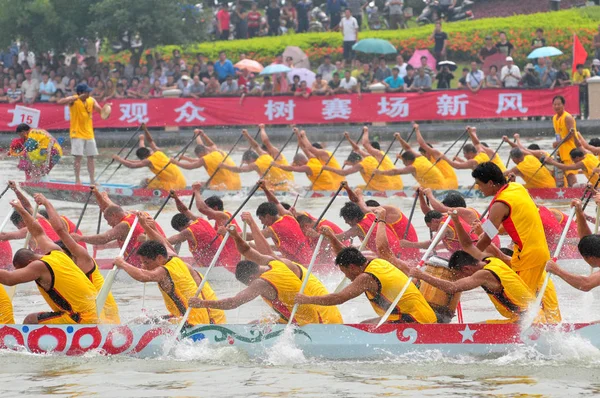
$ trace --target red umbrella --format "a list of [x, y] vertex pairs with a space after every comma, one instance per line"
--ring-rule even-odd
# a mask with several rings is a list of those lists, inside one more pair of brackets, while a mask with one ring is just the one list
[[506, 66], [506, 57], [507, 56], [502, 53], [498, 53], [491, 55], [484, 59], [484, 63], [483, 64], [482, 69], [486, 75], [492, 65], [495, 65], [497, 68], [499, 72], [505, 64]]

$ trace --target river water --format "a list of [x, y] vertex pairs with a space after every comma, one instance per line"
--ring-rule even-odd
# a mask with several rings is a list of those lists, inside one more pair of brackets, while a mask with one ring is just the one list
[[[307, 359], [293, 350], [274, 353], [264, 358], [250, 358], [230, 347], [214, 348], [186, 344], [167, 357], [146, 360], [90, 354], [77, 358], [58, 355], [39, 355], [0, 351], [0, 378], [4, 396], [38, 396], [75, 397], [98, 396], [125, 397], [201, 396], [206, 397], [292, 397], [487, 396], [590, 396], [600, 394], [600, 351], [579, 340], [563, 340], [549, 352], [541, 353], [526, 347], [516, 348], [500, 356], [476, 357], [450, 357], [435, 351], [418, 352], [382, 361], [331, 361]], [[124, 324], [146, 314], [165, 314], [165, 309], [158, 288], [150, 284], [146, 287], [124, 275], [119, 275], [113, 289]], [[581, 293], [557, 279], [556, 283], [564, 320], [568, 322], [586, 322], [597, 320], [600, 313], [600, 292]], [[463, 293], [462, 304], [465, 322], [478, 322], [499, 317], [482, 290]], [[19, 323], [27, 313], [48, 310], [34, 284], [18, 287], [14, 302], [15, 318]], [[258, 299], [238, 309], [226, 312], [229, 323], [246, 323], [269, 315], [269, 308]], [[228, 297], [240, 290], [240, 284], [224, 269], [216, 269], [209, 279], [218, 297]], [[340, 306], [346, 324], [375, 316], [364, 296]], [[148, 176], [149, 170], [120, 170], [113, 182], [132, 183]], [[330, 198], [310, 199], [299, 198], [297, 208], [319, 214]], [[51, 174], [53, 179], [73, 179], [72, 158], [66, 156]], [[20, 180], [24, 178], [12, 159], [3, 159], [0, 164], [4, 171], [0, 187], [10, 178]], [[90, 205], [81, 225], [84, 233], [96, 233], [97, 207]], [[78, 217], [82, 204], [55, 202], [59, 211], [74, 220]], [[399, 206], [408, 215], [412, 202], [411, 198], [389, 198], [379, 202]], [[169, 220], [175, 212], [174, 206], [168, 206], [158, 220], [168, 234], [173, 233]], [[335, 202], [326, 217], [346, 228], [338, 213], [344, 201], [341, 197]], [[421, 239], [430, 237], [418, 208], [413, 222]], [[572, 272], [589, 273], [589, 267], [580, 260], [563, 263]], [[330, 290], [341, 280], [341, 272], [320, 276]], [[244, 198], [240, 196], [224, 198], [225, 207], [233, 212]], [[98, 161], [98, 170], [102, 169], [115, 151], [104, 148]], [[207, 179], [203, 171], [184, 171], [189, 182]], [[0, 207], [0, 218], [5, 217], [12, 194], [8, 192]], [[472, 184], [468, 171], [459, 172], [460, 185]], [[243, 177], [243, 185], [251, 187], [257, 178], [253, 172]], [[246, 208], [253, 213], [263, 199], [252, 198]], [[296, 182], [299, 187], [310, 185], [306, 176], [296, 174]], [[486, 209], [489, 200], [477, 200], [471, 204], [480, 210]], [[114, 258], [116, 250], [99, 251], [99, 258]], [[338, 158], [340, 162], [350, 152], [349, 146], [341, 146]], [[290, 161], [294, 157], [295, 145], [283, 152]], [[350, 185], [363, 183], [359, 175], [349, 177]], [[234, 161], [239, 162], [243, 147], [233, 153]], [[411, 176], [404, 176], [405, 187], [415, 183]], [[538, 140], [539, 144], [548, 148], [551, 140]], [[504, 146], [500, 152], [502, 158], [507, 159], [508, 151]], [[14, 241], [13, 251], [22, 246], [23, 242]], [[450, 142], [435, 143], [445, 150]], [[500, 141], [490, 140], [490, 147], [496, 147]], [[184, 244], [182, 255], [190, 255]], [[153, 213], [157, 207], [143, 207]], [[336, 143], [326, 143], [331, 150]], [[179, 148], [169, 148], [171, 154]]]

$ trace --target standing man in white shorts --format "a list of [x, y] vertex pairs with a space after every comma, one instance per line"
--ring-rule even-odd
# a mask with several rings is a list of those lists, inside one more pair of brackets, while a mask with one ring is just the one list
[[76, 95], [67, 97], [58, 101], [59, 105], [68, 104], [70, 113], [70, 127], [71, 153], [74, 157], [74, 168], [76, 180], [76, 184], [81, 184], [80, 173], [82, 157], [87, 156], [87, 166], [90, 179], [90, 184], [95, 184], [94, 176], [95, 172], [95, 163], [94, 156], [98, 155], [95, 139], [92, 119], [94, 111], [100, 113], [102, 109], [94, 98], [90, 97], [91, 88], [85, 83], [81, 83], [76, 86]]

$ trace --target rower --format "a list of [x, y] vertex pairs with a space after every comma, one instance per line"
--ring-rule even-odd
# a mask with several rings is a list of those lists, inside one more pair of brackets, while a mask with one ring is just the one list
[[[469, 169], [473, 170], [480, 164], [486, 162], [490, 160], [488, 155], [484, 152], [479, 150], [472, 144], [467, 144], [463, 146], [463, 154], [465, 158], [464, 160], [459, 158], [449, 159], [445, 154], [442, 158], [455, 169]], [[473, 128], [468, 126], [466, 131], [470, 132]]]
[[37, 254], [30, 250], [25, 248], [18, 250], [15, 254], [13, 262], [16, 270], [10, 271], [0, 270], [0, 283], [9, 286], [35, 281], [42, 296], [51, 308], [51, 312], [32, 313], [26, 316], [23, 323], [28, 324], [94, 324], [98, 322], [96, 311], [95, 298], [97, 294], [96, 288], [81, 270], [53, 241], [48, 238], [39, 224], [23, 207], [18, 201], [14, 201], [10, 204], [22, 218], [33, 239], [37, 242], [37, 246], [45, 255]]
[[[542, 166], [542, 164], [530, 151], [519, 148], [515, 146], [510, 150], [510, 158], [515, 163], [515, 167], [504, 172], [504, 176], [515, 175], [521, 177], [525, 182], [524, 187], [528, 189], [533, 188], [556, 188], [556, 181], [553, 176], [547, 168]], [[515, 145], [504, 135], [503, 140], [511, 145]]]
[[472, 127], [467, 131], [476, 149], [481, 153], [485, 153], [490, 161], [495, 164], [504, 172], [506, 171], [506, 167], [500, 158], [498, 154], [485, 143], [484, 142], [480, 142], [477, 136], [476, 131], [476, 127]]
[[402, 139], [399, 133], [395, 133], [395, 137], [401, 144], [404, 150], [401, 155], [397, 155], [402, 161], [405, 166], [404, 168], [394, 168], [386, 171], [380, 170], [375, 170], [375, 175], [381, 175], [390, 176], [406, 174], [412, 174], [418, 185], [425, 188], [438, 189], [445, 189], [446, 185], [443, 175], [439, 169], [435, 166], [424, 156], [417, 152], [413, 151], [408, 143]]
[[[44, 207], [48, 213], [48, 219], [52, 227], [61, 240], [55, 242], [63, 251], [79, 268], [93, 284], [97, 292], [100, 292], [104, 283], [104, 279], [94, 258], [88, 254], [88, 250], [73, 240], [68, 229], [65, 226], [62, 219], [59, 215], [50, 201], [41, 194], [36, 194], [34, 197], [37, 204]], [[120, 324], [119, 312], [118, 307], [112, 293], [109, 292], [102, 312], [99, 319], [103, 323], [116, 324]]]
[[448, 265], [454, 272], [459, 280], [453, 281], [443, 280], [426, 273], [418, 268], [413, 268], [408, 272], [413, 277], [451, 294], [466, 291], [472, 290], [478, 287], [482, 287], [500, 314], [507, 319], [487, 321], [489, 323], [516, 323], [527, 310], [530, 304], [535, 301], [535, 295], [522, 280], [502, 259], [481, 251], [474, 246], [469, 236], [463, 228], [458, 216], [454, 212], [451, 216], [455, 223], [458, 236], [463, 247], [451, 255]]
[[[552, 119], [556, 140], [553, 144], [554, 149], [558, 146], [560, 142], [564, 140], [558, 149], [558, 155], [562, 163], [568, 166], [574, 163], [570, 155], [571, 151], [577, 147], [576, 142], [579, 135], [575, 120], [572, 115], [565, 110], [565, 97], [558, 95], [553, 98], [552, 103], [555, 114]], [[576, 173], [576, 169], [567, 169], [565, 175], [567, 180], [568, 186], [573, 187], [577, 182]]]
[[[298, 144], [300, 148], [309, 160], [314, 158], [318, 159], [322, 166], [330, 166], [336, 169], [342, 169], [338, 161], [332, 152], [324, 149], [322, 145], [316, 142], [310, 143], [304, 130], [300, 131], [295, 127], [294, 132], [296, 132], [298, 139]], [[336, 181], [336, 189], [341, 182], [345, 180], [342, 176], [325, 171], [323, 171], [323, 174], [330, 174], [332, 180]]]
[[[367, 126], [364, 126], [361, 142], [364, 150], [361, 150], [357, 143], [353, 142], [348, 133], [345, 133], [346, 140], [351, 144], [353, 151], [359, 153], [364, 158], [371, 156], [381, 163], [379, 169], [386, 171], [395, 168], [394, 162], [392, 162], [389, 156], [384, 153], [381, 149], [380, 143], [377, 141], [369, 141], [369, 130]], [[398, 175], [396, 176], [390, 176], [389, 181], [396, 186], [403, 186], [402, 176]]]
[[[202, 299], [190, 299], [189, 303], [192, 308], [205, 308], [227, 310], [234, 309], [260, 296], [278, 315], [277, 323], [287, 323], [294, 304], [294, 295], [300, 291], [301, 284], [307, 276], [307, 269], [301, 265], [286, 259], [276, 257], [271, 254], [263, 254], [252, 248], [240, 235], [235, 228], [229, 227], [230, 235], [234, 240], [239, 252], [247, 259], [238, 263], [236, 269], [236, 279], [248, 287], [232, 297], [220, 300]], [[315, 305], [300, 305], [293, 321], [300, 326], [308, 324], [343, 324], [342, 317], [337, 307], [326, 307]], [[311, 273], [304, 292], [309, 296], [326, 295], [328, 291], [318, 278]], [[257, 236], [255, 240], [258, 246], [269, 246], [263, 236]]]
[[454, 169], [447, 161], [443, 159], [443, 153], [435, 148], [424, 140], [420, 131], [418, 123], [414, 123], [413, 127], [417, 141], [419, 144], [419, 152], [425, 156], [443, 175], [445, 184], [445, 189], [458, 189], [458, 181], [456, 173]]
[[[579, 252], [585, 261], [594, 269], [600, 267], [600, 235], [592, 233], [586, 220], [585, 214], [582, 208], [582, 202], [578, 199], [573, 199], [572, 206], [576, 208], [577, 225], [580, 240], [578, 246]], [[575, 288], [586, 292], [600, 286], [600, 272], [593, 272], [589, 275], [577, 275], [569, 272], [560, 267], [556, 262], [549, 260], [546, 264], [546, 271], [558, 276], [570, 285]], [[596, 195], [596, 204], [600, 206], [599, 199]]]
[[236, 166], [230, 156], [225, 159], [226, 153], [220, 150], [208, 136], [201, 129], [197, 129], [193, 132], [197, 135], [197, 141], [199, 144], [195, 147], [194, 152], [197, 157], [196, 159], [185, 156], [180, 160], [171, 157], [171, 163], [176, 165], [184, 169], [191, 170], [204, 167], [209, 176], [213, 176], [209, 183], [208, 188], [212, 190], [241, 190], [241, 180], [239, 174], [234, 173], [219, 166], [223, 163], [232, 166]]
[[[287, 191], [289, 182], [293, 182], [293, 175], [278, 168], [272, 167], [269, 169], [270, 166], [274, 161], [274, 159], [271, 155], [264, 153], [259, 156], [254, 150], [246, 150], [242, 157], [242, 166], [232, 166], [224, 164], [220, 167], [235, 173], [246, 173], [254, 171], [263, 178], [270, 188], [279, 191]], [[268, 174], [264, 174], [269, 168]]]
[[[139, 136], [139, 147], [136, 151], [136, 155], [139, 160], [127, 160], [117, 155], [113, 155], [113, 159], [128, 168], [137, 168], [148, 167], [155, 175], [153, 179], [147, 178], [142, 181], [141, 186], [150, 189], [156, 189], [171, 190], [184, 189], [186, 186], [186, 180], [178, 166], [171, 163], [169, 158], [156, 144], [147, 130], [144, 134]], [[144, 138], [148, 140], [150, 148], [146, 148]]]
[[452, 210], [456, 211], [463, 220], [469, 225], [471, 225], [480, 219], [481, 215], [477, 210], [471, 207], [468, 207], [464, 198], [458, 191], [451, 191], [447, 192], [445, 197], [441, 202], [436, 199], [431, 189], [424, 188], [417, 191], [419, 198], [420, 206], [423, 214], [427, 214], [430, 210], [435, 210], [441, 213], [448, 213]]
[[[265, 154], [270, 156], [272, 159], [276, 159], [276, 163], [283, 165], [289, 165], [287, 160], [283, 153], [278, 150], [271, 142], [266, 132], [264, 124], [259, 124], [259, 130], [260, 138], [263, 144], [259, 145], [257, 141], [246, 131], [248, 130], [243, 130], [242, 133], [251, 146], [252, 150], [258, 154], [261, 158]], [[294, 175], [290, 172], [285, 172], [286, 180], [292, 182], [294, 181]]]
[[[484, 195], [494, 197], [490, 205], [489, 222], [486, 232], [477, 243], [477, 249], [485, 250], [497, 233], [495, 231], [502, 225], [514, 243], [514, 253], [510, 262], [510, 267], [522, 278], [532, 292], [537, 292], [544, 280], [546, 275], [544, 267], [550, 256], [542, 222], [536, 204], [523, 186], [517, 183], [507, 182], [501, 170], [494, 164], [489, 161], [478, 166], [472, 173], [473, 177]], [[542, 299], [542, 305], [546, 319], [550, 323], [558, 323], [561, 319], [556, 292], [551, 279]]]
[[[315, 227], [316, 218], [309, 213], [305, 211], [306, 212], [296, 213], [296, 219], [303, 233], [308, 240], [312, 251], [314, 252], [320, 234], [316, 231], [320, 231], [322, 227], [327, 227], [335, 234], [342, 234], [343, 230], [336, 224], [324, 218], [320, 220], [318, 225]], [[316, 262], [317, 265], [324, 265], [329, 266], [333, 264], [336, 254], [332, 249], [331, 245], [325, 242], [322, 242]]]
[[568, 174], [567, 171], [576, 171], [581, 170], [587, 178], [586, 185], [589, 184], [594, 185], [599, 177], [598, 173], [600, 170], [595, 170], [600, 167], [600, 161], [597, 156], [580, 148], [574, 148], [569, 152], [571, 162], [567, 163], [561, 163], [549, 157], [544, 161], [564, 171], [568, 178], [573, 175], [575, 182], [571, 181], [568, 186], [576, 186], [576, 175]]
[[[139, 222], [150, 240], [146, 241], [138, 248], [136, 253], [141, 260], [143, 267], [139, 268], [127, 263], [122, 257], [115, 258], [115, 265], [125, 271], [134, 279], [142, 283], [156, 282], [161, 292], [166, 307], [170, 314], [164, 317], [174, 323], [178, 323], [188, 309], [189, 301], [193, 298], [198, 287], [202, 282], [203, 276], [177, 256], [174, 250], [165, 238], [156, 228], [156, 224], [150, 216], [140, 213]], [[224, 312], [219, 310], [193, 309], [188, 316], [186, 324], [195, 325], [222, 324], [226, 323], [226, 317]], [[208, 281], [204, 285], [200, 295], [203, 299], [216, 300], [217, 298]]]
[[311, 182], [312, 191], [335, 191], [339, 186], [339, 176], [333, 173], [329, 172], [323, 170], [323, 166], [319, 159], [315, 157], [308, 159], [303, 153], [299, 153], [294, 156], [292, 165], [281, 165], [275, 162], [272, 162], [272, 166], [279, 169], [290, 172], [304, 173]]
[[[336, 258], [336, 263], [351, 283], [338, 293], [316, 296], [310, 296], [302, 294], [296, 294], [296, 303], [329, 306], [340, 305], [365, 293], [373, 308], [379, 317], [361, 322], [364, 323], [377, 324], [388, 309], [391, 303], [409, 281], [405, 273], [386, 260], [379, 258], [368, 261], [358, 249], [353, 247], [343, 248]], [[415, 285], [411, 281], [408, 288], [385, 323], [436, 323], [437, 319], [434, 312]]]
[[351, 152], [343, 166], [350, 166], [341, 170], [339, 170], [325, 165], [323, 169], [342, 176], [347, 176], [359, 172], [365, 182], [369, 186], [361, 186], [366, 189], [378, 191], [399, 190], [403, 189], [403, 185], [386, 176], [374, 174], [379, 162], [372, 156], [363, 157], [359, 154], [355, 152]]

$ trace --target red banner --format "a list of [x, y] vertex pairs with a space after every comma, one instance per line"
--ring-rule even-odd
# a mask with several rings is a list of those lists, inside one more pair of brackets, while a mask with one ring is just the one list
[[[314, 96], [307, 98], [288, 96], [252, 97], [208, 97], [199, 99], [171, 98], [144, 100], [112, 100], [112, 115], [106, 120], [101, 120], [98, 114], [94, 118], [94, 128], [124, 128], [136, 126], [143, 122], [152, 127], [179, 126], [211, 126], [271, 124], [327, 124], [381, 122], [407, 122], [412, 121], [504, 118], [553, 115], [552, 98], [556, 95], [565, 96], [567, 112], [579, 115], [579, 90], [577, 86], [551, 90], [529, 90], [485, 89], [475, 93], [465, 90], [434, 91], [422, 93], [397, 93], [326, 96]], [[0, 104], [0, 131], [13, 131], [16, 125], [23, 122], [34, 124], [39, 121], [39, 127], [49, 130], [69, 129], [69, 107], [45, 103], [39, 103], [31, 106]]]

